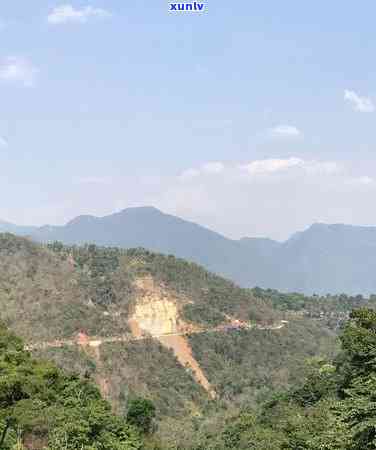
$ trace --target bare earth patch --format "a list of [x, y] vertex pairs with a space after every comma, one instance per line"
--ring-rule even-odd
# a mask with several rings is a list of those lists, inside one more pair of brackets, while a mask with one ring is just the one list
[[176, 357], [182, 366], [190, 368], [192, 370], [192, 374], [196, 381], [203, 386], [203, 387], [209, 394], [213, 399], [217, 396], [214, 390], [211, 386], [207, 378], [202, 370], [199, 365], [196, 359], [192, 356], [192, 351], [186, 339], [182, 336], [176, 336], [161, 336], [157, 338], [161, 344], [173, 351]]
[[146, 277], [136, 280], [135, 285], [138, 291], [137, 301], [134, 307], [134, 311], [129, 321], [130, 327], [134, 336], [139, 338], [141, 333], [153, 336], [163, 345], [173, 351], [176, 357], [182, 366], [190, 368], [193, 376], [197, 382], [201, 384], [211, 397], [215, 398], [215, 393], [204, 373], [193, 356], [192, 351], [185, 337], [179, 334], [190, 331], [190, 326], [180, 318], [179, 303], [173, 295], [161, 285], [156, 284], [151, 277]]

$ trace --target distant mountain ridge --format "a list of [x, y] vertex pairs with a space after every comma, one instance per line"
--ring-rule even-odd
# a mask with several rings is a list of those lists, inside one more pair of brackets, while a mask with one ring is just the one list
[[264, 238], [245, 238], [238, 240], [232, 240], [195, 223], [164, 213], [153, 207], [129, 208], [102, 218], [88, 215], [78, 216], [63, 226], [21, 227], [5, 222], [0, 222], [0, 231], [5, 231], [20, 235], [27, 235], [40, 242], [62, 241], [67, 244], [93, 243], [103, 246], [113, 246], [125, 248], [143, 247], [153, 251], [174, 255], [202, 265], [211, 271], [231, 279], [243, 287], [252, 287], [257, 286], [289, 291], [324, 294], [329, 293], [366, 294], [376, 293], [376, 278], [374, 274], [376, 267], [376, 227], [366, 227], [338, 224], [329, 225], [317, 223], [305, 230], [294, 234], [291, 238], [282, 243]]
[[38, 227], [30, 226], [20, 226], [13, 224], [9, 222], [3, 221], [0, 220], [0, 233], [7, 232], [16, 234], [21, 235], [27, 235], [37, 231]]

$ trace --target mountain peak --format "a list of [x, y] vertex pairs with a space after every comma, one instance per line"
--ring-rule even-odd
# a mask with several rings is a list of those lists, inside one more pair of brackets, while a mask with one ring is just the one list
[[308, 229], [307, 231], [312, 230], [330, 230], [348, 228], [352, 228], [354, 227], [350, 225], [346, 225], [342, 223], [326, 224], [328, 223], [316, 222], [318, 223], [313, 223]]
[[120, 214], [122, 215], [127, 214], [131, 214], [135, 213], [140, 214], [152, 214], [152, 213], [161, 215], [165, 213], [153, 206], [140, 206], [138, 207], [129, 207], [122, 210], [114, 214]]
[[92, 222], [96, 220], [97, 218], [97, 217], [90, 215], [81, 215], [74, 218], [65, 225], [68, 226], [72, 226], [80, 224], [80, 225], [84, 225]]

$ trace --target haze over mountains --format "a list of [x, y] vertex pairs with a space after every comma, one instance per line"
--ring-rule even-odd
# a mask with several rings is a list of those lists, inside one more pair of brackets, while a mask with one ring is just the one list
[[21, 227], [5, 222], [0, 222], [0, 230], [22, 235], [28, 235], [41, 242], [61, 241], [68, 244], [94, 243], [98, 245], [115, 246], [124, 248], [141, 247], [167, 254], [171, 254], [200, 264], [212, 271], [231, 279], [243, 287], [257, 286], [288, 291], [323, 294], [330, 293], [367, 294], [376, 293], [376, 279], [373, 274], [376, 267], [376, 227], [363, 227], [338, 224], [334, 225], [315, 224], [303, 232], [299, 232], [283, 243], [263, 238], [245, 238], [238, 240], [232, 240], [197, 224], [164, 213], [153, 207], [128, 208], [126, 210], [100, 218], [87, 215], [77, 217], [63, 226]]

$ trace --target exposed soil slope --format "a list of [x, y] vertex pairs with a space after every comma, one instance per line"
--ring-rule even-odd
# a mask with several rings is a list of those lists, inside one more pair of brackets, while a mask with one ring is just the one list
[[183, 367], [186, 367], [192, 370], [192, 374], [198, 383], [200, 383], [203, 387], [209, 394], [212, 398], [216, 398], [216, 394], [199, 364], [192, 354], [192, 350], [187, 339], [182, 336], [160, 336], [158, 339], [161, 344], [168, 348], [172, 350]]

